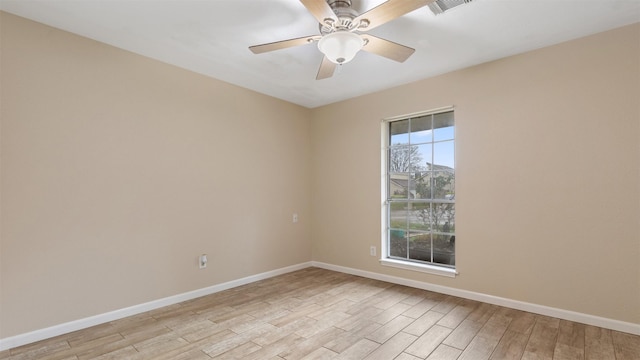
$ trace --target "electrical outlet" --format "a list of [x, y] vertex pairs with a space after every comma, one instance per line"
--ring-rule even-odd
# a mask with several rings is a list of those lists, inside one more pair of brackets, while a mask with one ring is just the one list
[[297, 212], [296, 214], [295, 212], [292, 217], [292, 219], [293, 223], [297, 223], [299, 219], [298, 216]]
[[202, 254], [199, 258], [199, 268], [202, 269], [206, 268], [207, 266], [208, 259], [206, 254]]
[[377, 251], [376, 246], [371, 246], [370, 249], [370, 256], [376, 256]]

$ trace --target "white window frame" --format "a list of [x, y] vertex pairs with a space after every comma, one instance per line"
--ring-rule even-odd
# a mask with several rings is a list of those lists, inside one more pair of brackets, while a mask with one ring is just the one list
[[448, 277], [455, 277], [459, 274], [457, 270], [457, 261], [454, 268], [397, 259], [388, 257], [388, 250], [387, 246], [388, 242], [388, 232], [387, 228], [388, 220], [388, 211], [389, 205], [388, 200], [388, 186], [387, 182], [388, 174], [388, 165], [389, 133], [389, 123], [410, 118], [432, 115], [455, 110], [453, 106], [447, 106], [426, 111], [391, 117], [382, 120], [381, 125], [381, 209], [381, 240], [380, 263], [385, 266], [420, 272]]

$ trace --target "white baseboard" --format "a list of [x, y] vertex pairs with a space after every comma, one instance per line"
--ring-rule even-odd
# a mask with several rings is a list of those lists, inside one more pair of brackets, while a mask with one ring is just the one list
[[312, 266], [359, 276], [436, 292], [506, 307], [538, 314], [605, 328], [637, 335], [640, 335], [640, 324], [631, 323], [572, 311], [561, 309], [505, 298], [464, 290], [413, 280], [356, 269], [319, 262], [311, 261]]
[[6, 338], [0, 340], [0, 351], [2, 351], [35, 342], [137, 314], [222, 291], [309, 267], [316, 267], [412, 287], [469, 299], [567, 320], [605, 328], [637, 335], [640, 335], [640, 324], [631, 323], [540, 305], [505, 298], [464, 290], [372, 272], [319, 262], [311, 261], [290, 266], [262, 273], [204, 288], [125, 308], [65, 323], [42, 329]]
[[196, 290], [172, 296], [125, 308], [77, 320], [22, 334], [2, 339], [0, 339], [0, 351], [2, 351], [46, 339], [105, 323], [159, 308], [204, 296], [236, 287], [258, 281], [306, 268], [312, 266], [311, 262], [307, 262], [286, 267], [262, 273], [231, 281]]

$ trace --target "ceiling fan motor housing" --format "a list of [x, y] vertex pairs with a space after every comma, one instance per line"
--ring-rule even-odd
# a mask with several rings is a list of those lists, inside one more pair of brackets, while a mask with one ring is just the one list
[[358, 25], [353, 23], [353, 19], [357, 17], [358, 15], [355, 10], [351, 8], [352, 3], [351, 0], [327, 0], [327, 2], [335, 14], [338, 20], [337, 24], [331, 19], [325, 19], [325, 23], [319, 26], [321, 34], [324, 35], [334, 32], [337, 30], [342, 30], [351, 31]]

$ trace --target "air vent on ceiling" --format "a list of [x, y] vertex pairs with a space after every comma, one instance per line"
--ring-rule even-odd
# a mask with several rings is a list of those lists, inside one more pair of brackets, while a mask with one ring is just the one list
[[473, 0], [437, 0], [432, 3], [428, 5], [432, 12], [437, 15], [445, 12], [453, 8], [463, 4], [471, 2]]

